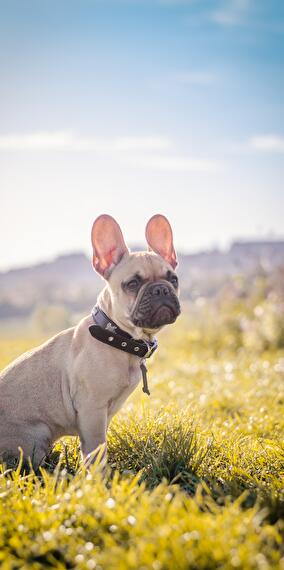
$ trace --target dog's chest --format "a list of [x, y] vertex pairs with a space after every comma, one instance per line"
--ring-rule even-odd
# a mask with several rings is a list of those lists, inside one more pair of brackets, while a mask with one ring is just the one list
[[141, 372], [140, 365], [130, 365], [127, 372], [124, 373], [123, 377], [121, 377], [120, 388], [116, 394], [109, 400], [108, 405], [108, 413], [109, 419], [119, 410], [125, 401], [128, 397], [134, 390], [137, 386], [141, 380]]

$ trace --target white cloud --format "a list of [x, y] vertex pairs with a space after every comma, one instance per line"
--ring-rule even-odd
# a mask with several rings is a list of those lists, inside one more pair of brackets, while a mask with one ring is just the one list
[[188, 72], [186, 71], [184, 72], [179, 72], [174, 74], [173, 77], [176, 81], [184, 85], [191, 85], [208, 86], [214, 84], [216, 81], [216, 76], [213, 72], [199, 71], [192, 71]]
[[251, 137], [248, 142], [249, 148], [256, 150], [265, 152], [278, 153], [284, 153], [284, 136], [281, 136], [273, 134], [269, 134], [267, 135], [259, 135]]
[[142, 150], [152, 151], [165, 150], [171, 148], [172, 146], [171, 140], [165, 137], [153, 136], [151, 137], [120, 137], [113, 140], [113, 150], [122, 151], [133, 151]]
[[240, 24], [244, 21], [253, 0], [226, 0], [219, 9], [216, 10], [211, 13], [211, 19], [215, 22], [221, 25], [230, 26]]
[[223, 164], [219, 161], [207, 159], [176, 155], [156, 155], [154, 156], [135, 156], [127, 159], [127, 164], [132, 167], [146, 169], [150, 169], [170, 172], [189, 173], [216, 173], [223, 170]]
[[29, 134], [18, 134], [4, 135], [0, 136], [0, 150], [20, 151], [41, 150], [57, 150], [81, 152], [87, 151], [91, 151], [99, 153], [116, 153], [134, 151], [159, 151], [171, 148], [171, 142], [168, 138], [159, 136], [137, 137], [118, 137], [110, 139], [99, 139], [92, 137], [81, 137], [69, 131], [57, 131], [55, 132], [37, 132]]
[[221, 171], [222, 166], [219, 161], [183, 155], [174, 153], [174, 144], [169, 138], [160, 136], [136, 137], [115, 137], [108, 139], [100, 139], [92, 137], [82, 137], [68, 131], [58, 131], [54, 132], [38, 132], [27, 134], [0, 135], [0, 151], [13, 151], [40, 152], [38, 151], [92, 152], [102, 157], [106, 157], [127, 168], [138, 168], [146, 170], [156, 170], [170, 172], [212, 173]]

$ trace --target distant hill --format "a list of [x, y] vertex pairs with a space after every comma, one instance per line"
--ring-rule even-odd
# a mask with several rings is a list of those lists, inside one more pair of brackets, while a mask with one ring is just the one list
[[[90, 260], [82, 252], [59, 256], [55, 260], [4, 272], [0, 272], [0, 319], [30, 315], [38, 305], [60, 304], [74, 312], [87, 311], [94, 304], [97, 295], [103, 284], [102, 279], [93, 271]], [[178, 272], [180, 277], [183, 298], [199, 295], [208, 296], [214, 295], [218, 289], [227, 279], [239, 274], [247, 276], [256, 272], [269, 272], [284, 265], [284, 241], [239, 241], [232, 244], [228, 251], [213, 250], [190, 254], [179, 255], [179, 263]], [[142, 250], [138, 247], [132, 250]]]

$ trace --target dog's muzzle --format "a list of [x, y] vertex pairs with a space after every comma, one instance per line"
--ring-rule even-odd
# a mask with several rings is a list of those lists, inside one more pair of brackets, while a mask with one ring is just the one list
[[174, 323], [180, 312], [180, 305], [176, 294], [172, 286], [165, 281], [164, 281], [147, 284], [139, 293], [137, 299], [132, 315], [132, 320], [135, 326], [153, 329], [158, 328], [164, 325]]

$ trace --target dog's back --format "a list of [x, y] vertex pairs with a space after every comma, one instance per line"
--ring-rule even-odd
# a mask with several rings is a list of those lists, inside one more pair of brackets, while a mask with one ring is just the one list
[[73, 335], [73, 329], [69, 329], [57, 335], [42, 345], [22, 355], [0, 373], [0, 458], [2, 452], [7, 451], [12, 454], [18, 454], [18, 448], [22, 447], [25, 455], [41, 459], [45, 454], [49, 444], [66, 432], [66, 425], [70, 424], [70, 432], [75, 421], [74, 412], [68, 388], [68, 384], [66, 377], [68, 368], [67, 363], [70, 356], [70, 348]]

